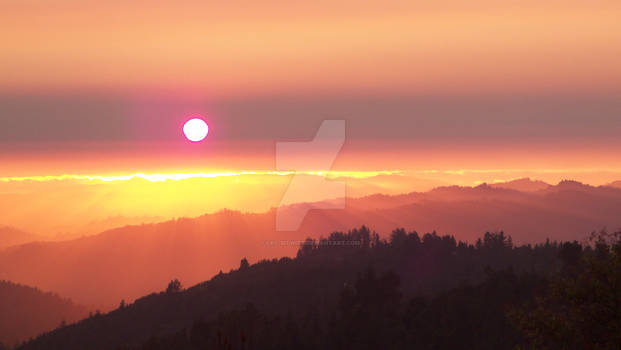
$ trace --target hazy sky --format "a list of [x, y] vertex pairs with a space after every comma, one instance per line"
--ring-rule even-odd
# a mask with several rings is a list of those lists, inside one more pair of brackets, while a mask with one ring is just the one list
[[308, 3], [274, 1], [260, 2], [242, 0], [219, 4], [195, 0], [170, 2], [158, 1], [84, 1], [70, 0], [48, 1], [3, 1], [0, 17], [2, 91], [81, 91], [85, 89], [109, 91], [168, 91], [180, 95], [191, 94], [213, 97], [320, 94], [329, 95], [348, 93], [386, 94], [392, 95], [464, 93], [512, 94], [517, 93], [598, 93], [618, 91], [621, 69], [618, 63], [621, 35], [618, 17], [621, 6], [618, 1], [488, 1], [319, 1]]
[[[5, 176], [53, 175], [71, 173], [81, 174], [188, 171], [193, 170], [254, 169], [275, 170], [275, 142], [290, 140], [311, 141], [323, 119], [346, 119], [346, 139], [344, 148], [335, 165], [340, 170], [461, 169], [537, 168], [571, 169], [585, 168], [620, 169], [621, 99], [610, 96], [560, 96], [462, 97], [448, 96], [426, 97], [283, 97], [210, 101], [167, 97], [145, 98], [75, 94], [71, 95], [0, 96], [0, 168]], [[188, 144], [181, 132], [181, 125], [194, 111], [205, 115], [210, 125], [210, 136], [201, 144]]]
[[322, 119], [347, 119], [348, 140], [356, 145], [377, 140], [413, 140], [419, 142], [466, 145], [502, 140], [515, 142], [551, 140], [569, 143], [563, 147], [575, 148], [613, 138], [619, 132], [621, 79], [621, 25], [618, 20], [621, 4], [617, 1], [405, 1], [321, 1], [309, 3], [236, 1], [212, 5], [202, 1], [155, 2], [147, 1], [22, 1], [1, 1], [0, 26], [0, 154], [26, 151], [47, 153], [63, 149], [113, 150], [113, 142], [148, 142], [179, 142], [179, 124], [192, 112], [206, 115], [212, 124], [211, 143], [245, 140], [269, 140], [280, 138], [311, 138]]
[[[76, 193], [103, 208], [126, 203], [135, 192], [158, 187], [114, 186], [96, 193], [79, 186], [64, 190], [72, 181], [39, 176], [80, 175], [124, 175], [136, 173], [185, 173], [193, 171], [250, 170], [274, 170], [277, 140], [311, 140], [323, 119], [346, 119], [346, 142], [334, 168], [343, 171], [411, 171], [409, 181], [391, 179], [365, 184], [366, 191], [379, 190], [393, 192], [426, 189], [434, 185], [452, 183], [467, 185], [530, 176], [552, 182], [568, 177], [598, 185], [621, 178], [621, 63], [621, 1], [488, 1], [326, 1], [298, 2], [237, 0], [219, 4], [199, 0], [175, 1], [0, 0], [0, 194], [49, 193], [46, 209], [66, 193]], [[210, 125], [210, 136], [200, 144], [190, 144], [182, 137], [181, 124], [194, 112], [205, 116]], [[13, 215], [26, 223], [33, 214], [26, 195], [23, 210]], [[26, 186], [18, 180], [37, 178], [50, 186]], [[244, 177], [249, 188], [269, 180]], [[287, 181], [277, 180], [276, 194], [285, 190]], [[253, 210], [278, 201], [261, 202], [258, 195]], [[126, 212], [122, 215], [147, 215], [151, 213]], [[105, 203], [100, 199], [123, 192]]]

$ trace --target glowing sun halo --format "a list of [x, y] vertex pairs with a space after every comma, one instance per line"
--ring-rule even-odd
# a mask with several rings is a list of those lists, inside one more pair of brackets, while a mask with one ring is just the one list
[[209, 129], [207, 123], [203, 120], [199, 118], [192, 118], [185, 123], [183, 127], [183, 132], [188, 140], [194, 142], [198, 142], [203, 140], [207, 136]]

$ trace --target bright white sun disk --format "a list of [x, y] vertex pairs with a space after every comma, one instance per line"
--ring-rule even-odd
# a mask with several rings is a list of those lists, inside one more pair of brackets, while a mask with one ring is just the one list
[[187, 139], [193, 142], [198, 142], [203, 140], [207, 136], [209, 129], [207, 123], [203, 120], [199, 118], [192, 118], [185, 123], [183, 127], [183, 131]]

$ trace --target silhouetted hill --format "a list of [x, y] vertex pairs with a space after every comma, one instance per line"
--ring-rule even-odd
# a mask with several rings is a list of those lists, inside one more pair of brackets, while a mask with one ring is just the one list
[[260, 258], [295, 254], [295, 246], [274, 246], [266, 244], [266, 240], [273, 238], [273, 215], [259, 214], [244, 214], [228, 210], [194, 219], [180, 219], [157, 224], [148, 224], [137, 226], [128, 226], [104, 232], [98, 235], [62, 242], [40, 242], [11, 247], [0, 253], [0, 276], [22, 283], [56, 291], [84, 304], [101, 304], [116, 305], [122, 298], [131, 300], [159, 287], [175, 276], [191, 283], [196, 283], [218, 272], [219, 268], [237, 266], [239, 256], [246, 255], [255, 262]]
[[523, 192], [534, 192], [544, 190], [550, 187], [550, 185], [542, 181], [538, 180], [532, 180], [529, 178], [524, 178], [506, 182], [492, 184], [489, 186], [496, 188], [501, 188], [510, 189]]
[[[197, 283], [217, 273], [220, 269], [227, 270], [237, 265], [240, 256], [246, 256], [252, 263], [261, 259], [295, 255], [298, 240], [334, 231], [342, 231], [364, 224], [379, 232], [389, 232], [395, 227], [402, 226], [409, 230], [454, 234], [457, 239], [472, 242], [484, 232], [503, 230], [511, 234], [515, 242], [522, 243], [550, 240], [582, 240], [588, 233], [606, 227], [613, 230], [621, 226], [621, 190], [609, 187], [593, 187], [574, 182], [563, 182], [541, 191], [525, 192], [485, 185], [474, 187], [444, 187], [423, 193], [413, 193], [393, 196], [381, 195], [346, 199], [346, 209], [311, 210], [297, 232], [275, 232], [275, 210], [257, 214], [224, 211], [191, 219], [179, 219], [157, 224], [124, 227], [107, 231], [97, 235], [69, 241], [33, 243], [10, 248], [0, 253], [0, 277], [58, 292], [84, 304], [102, 304], [115, 305], [122, 299], [131, 300], [160, 287], [172, 278], [179, 278], [189, 284]], [[280, 210], [305, 212], [309, 204], [302, 203], [285, 207]]]
[[68, 299], [64, 299], [53, 293], [43, 292], [38, 289], [6, 281], [0, 281], [0, 343], [11, 345], [55, 328], [59, 326], [64, 322], [69, 323], [88, 316], [88, 312], [84, 307], [74, 304]]
[[343, 230], [365, 221], [375, 229], [385, 232], [396, 226], [402, 225], [408, 228], [426, 232], [431, 231], [454, 233], [459, 239], [473, 241], [481, 232], [500, 230], [509, 231], [517, 242], [543, 241], [547, 238], [559, 240], [581, 240], [588, 232], [606, 227], [613, 229], [621, 227], [621, 218], [617, 215], [621, 210], [621, 190], [608, 187], [594, 187], [575, 182], [562, 182], [555, 186], [550, 186], [544, 190], [533, 192], [525, 192], [502, 188], [495, 188], [486, 184], [475, 187], [461, 187], [457, 186], [441, 187], [425, 193], [415, 193], [393, 196], [379, 195], [347, 200], [347, 210], [326, 210], [311, 212], [304, 224], [310, 231], [322, 232], [321, 223], [328, 221], [336, 225], [334, 229]]
[[621, 189], [621, 181], [615, 181], [613, 182], [606, 185], [607, 186]]
[[37, 235], [27, 232], [25, 232], [15, 228], [7, 226], [0, 226], [0, 250], [13, 245], [23, 244], [25, 243], [34, 241], [40, 239]]
[[[461, 293], [479, 295], [478, 304], [491, 303], [496, 306], [477, 322], [488, 323], [503, 330], [495, 336], [502, 338], [509, 326], [503, 315], [501, 305], [509, 300], [501, 294], [507, 291], [517, 291], [521, 285], [512, 273], [534, 273], [545, 274], [560, 269], [557, 244], [515, 247], [505, 234], [487, 234], [474, 245], [458, 242], [451, 236], [442, 236], [395, 230], [387, 242], [364, 227], [345, 234], [335, 233], [320, 241], [309, 241], [300, 248], [295, 259], [287, 258], [264, 260], [250, 266], [243, 261], [237, 270], [217, 275], [210, 280], [182, 291], [171, 283], [166, 291], [152, 294], [104, 315], [98, 315], [46, 334], [27, 344], [21, 349], [113, 349], [120, 346], [139, 345], [151, 337], [165, 337], [193, 327], [205, 327], [204, 337], [218, 329], [206, 325], [192, 326], [195, 322], [209, 322], [226, 319], [232, 310], [247, 310], [234, 313], [233, 324], [239, 325], [249, 318], [257, 317], [259, 310], [270, 315], [291, 315], [284, 318], [269, 318], [268, 327], [287, 327], [310, 317], [317, 322], [313, 327], [303, 327], [304, 331], [315, 328], [322, 334], [329, 332], [333, 322], [346, 325], [343, 320], [335, 319], [330, 310], [343, 310], [355, 320], [370, 316], [379, 325], [370, 333], [383, 331], [390, 323], [382, 321], [382, 317], [392, 318], [390, 310], [402, 310], [394, 303], [402, 298], [421, 297], [444, 292], [462, 286], [481, 283], [489, 276], [489, 267], [499, 270], [510, 268], [509, 283], [494, 293], [494, 301], [487, 292], [465, 289]], [[145, 347], [156, 349], [184, 349], [179, 345], [170, 344], [165, 346]], [[288, 341], [278, 337], [278, 347], [263, 348], [287, 348]], [[530, 282], [522, 298], [530, 296], [535, 285]], [[475, 313], [483, 308], [467, 305], [469, 313]], [[347, 330], [331, 329], [339, 334], [348, 334]], [[466, 332], [471, 325], [463, 324], [460, 331]], [[352, 324], [352, 331], [366, 333]], [[498, 283], [493, 281], [489, 288], [499, 288]], [[303, 337], [303, 343], [312, 341], [312, 337]], [[362, 305], [348, 307], [349, 301]], [[356, 310], [367, 311], [359, 316]], [[446, 296], [435, 302], [447, 301]], [[443, 322], [438, 318], [433, 318], [433, 322]], [[183, 339], [189, 333], [182, 331]], [[234, 331], [235, 337], [239, 337], [239, 331]], [[246, 305], [253, 304], [249, 310]]]

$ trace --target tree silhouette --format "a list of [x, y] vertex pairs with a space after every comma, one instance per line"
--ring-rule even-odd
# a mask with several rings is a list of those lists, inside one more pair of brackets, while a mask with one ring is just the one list
[[591, 243], [581, 254], [581, 248], [576, 242], [563, 244], [560, 254], [564, 264], [562, 272], [553, 278], [547, 293], [543, 297], [536, 300], [535, 308], [528, 312], [515, 311], [511, 316], [529, 339], [533, 347], [540, 349], [621, 349], [621, 233], [608, 234], [604, 232], [591, 236]]
[[167, 294], [171, 294], [180, 292], [182, 290], [182, 286], [180, 281], [177, 279], [173, 279], [175, 280], [171, 280], [168, 285], [166, 291]]

